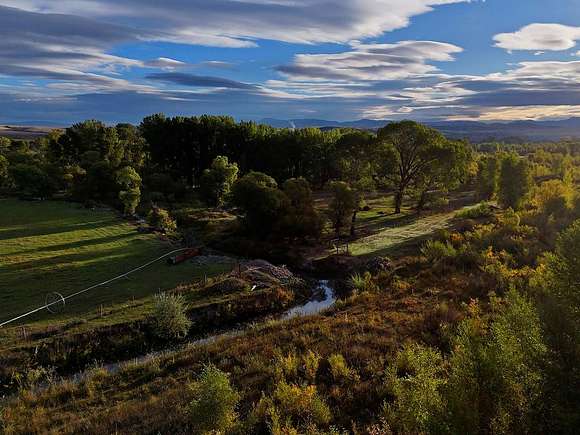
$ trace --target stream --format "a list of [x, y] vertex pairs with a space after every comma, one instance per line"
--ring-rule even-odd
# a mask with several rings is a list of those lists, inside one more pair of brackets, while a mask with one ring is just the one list
[[[309, 300], [303, 304], [291, 308], [279, 315], [273, 316], [269, 316], [261, 321], [223, 332], [212, 334], [203, 338], [191, 340], [177, 346], [174, 346], [164, 350], [151, 352], [141, 356], [122, 361], [96, 366], [104, 369], [110, 374], [116, 373], [125, 367], [132, 364], [142, 364], [161, 356], [196, 346], [212, 343], [220, 339], [237, 337], [245, 333], [251, 329], [270, 320], [276, 320], [285, 321], [293, 318], [307, 316], [317, 314], [333, 306], [337, 299], [335, 292], [329, 280], [318, 280], [317, 289]], [[92, 369], [88, 369], [61, 379], [68, 382], [79, 383], [86, 379]], [[47, 386], [40, 386], [41, 389]]]

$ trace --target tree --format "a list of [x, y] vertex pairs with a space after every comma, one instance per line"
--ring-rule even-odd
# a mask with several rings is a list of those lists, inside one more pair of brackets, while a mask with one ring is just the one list
[[11, 145], [12, 142], [10, 138], [4, 137], [0, 137], [0, 155], [3, 154], [5, 154], [10, 149]]
[[283, 185], [283, 190], [289, 201], [288, 211], [282, 216], [282, 220], [280, 226], [281, 232], [285, 235], [296, 237], [308, 237], [306, 236], [318, 237], [322, 230], [322, 221], [318, 213], [315, 209], [310, 185], [306, 179], [300, 178], [287, 180]]
[[359, 199], [357, 194], [347, 183], [338, 181], [330, 183], [330, 189], [333, 196], [329, 206], [329, 215], [338, 238], [340, 235], [341, 229], [346, 225], [348, 218], [352, 215], [359, 204]]
[[413, 187], [418, 191], [418, 202], [417, 207], [418, 211], [422, 211], [427, 202], [429, 192], [438, 191], [447, 191], [457, 188], [460, 184], [466, 180], [468, 168], [470, 162], [472, 158], [471, 150], [466, 142], [458, 141], [451, 141], [445, 140], [435, 144], [432, 148], [431, 153], [433, 161], [417, 174], [413, 183]]
[[515, 211], [521, 208], [524, 200], [532, 188], [532, 179], [528, 162], [513, 152], [504, 157], [501, 162], [501, 168], [499, 182], [499, 200], [501, 205], [505, 208], [512, 207]]
[[[363, 201], [366, 192], [374, 189], [376, 185], [375, 181], [377, 169], [376, 159], [377, 143], [376, 138], [370, 133], [356, 130], [346, 132], [337, 140], [334, 151], [334, 170], [338, 179], [347, 183], [355, 190], [359, 204]], [[356, 221], [359, 208], [358, 203], [352, 212], [350, 231], [351, 236], [355, 236], [356, 230]]]
[[479, 160], [476, 184], [477, 195], [480, 200], [489, 200], [493, 198], [498, 191], [500, 168], [500, 161], [497, 153], [483, 157]]
[[102, 122], [95, 120], [88, 120], [76, 124], [66, 129], [64, 134], [52, 137], [49, 144], [49, 148], [53, 159], [61, 163], [68, 164], [80, 164], [82, 160], [81, 156], [88, 151], [92, 151], [98, 153], [98, 159], [106, 162], [114, 169], [119, 167], [124, 158], [124, 149], [115, 127], [107, 127]]
[[543, 368], [547, 352], [539, 315], [533, 303], [512, 289], [501, 304], [496, 300], [492, 300], [493, 311], [500, 313], [490, 324], [477, 310], [472, 310], [472, 316], [460, 323], [449, 361], [449, 379], [444, 393], [447, 402], [448, 422], [451, 433], [494, 433], [503, 434], [532, 432], [534, 417], [540, 406], [544, 374]]
[[191, 387], [194, 396], [189, 406], [189, 412], [191, 421], [196, 433], [206, 434], [225, 433], [233, 427], [237, 418], [236, 407], [240, 399], [240, 395], [231, 385], [228, 375], [212, 365], [206, 365], [199, 378]]
[[131, 167], [127, 166], [116, 172], [116, 180], [121, 189], [119, 192], [119, 198], [124, 206], [124, 213], [127, 215], [131, 215], [135, 213], [135, 210], [139, 203], [141, 194], [140, 188], [142, 181], [140, 175]]
[[578, 409], [580, 397], [580, 317], [580, 219], [560, 234], [557, 240], [555, 252], [547, 255], [533, 277], [532, 284], [538, 294], [542, 318], [552, 357], [547, 385], [547, 400], [550, 405], [550, 411], [558, 418], [552, 423], [557, 427], [551, 427], [554, 433], [575, 433], [580, 422], [580, 413]]
[[391, 123], [379, 130], [378, 139], [384, 145], [381, 152], [382, 174], [386, 181], [395, 187], [395, 213], [400, 213], [404, 196], [409, 186], [417, 180], [429, 166], [435, 164], [438, 156], [437, 151], [445, 140], [444, 136], [436, 130], [412, 121], [404, 121]]
[[224, 156], [217, 156], [213, 161], [210, 168], [204, 171], [200, 181], [201, 192], [206, 201], [211, 205], [217, 206], [221, 206], [230, 192], [233, 184], [236, 180], [238, 175], [238, 167], [236, 163], [229, 163], [228, 158]]
[[9, 163], [8, 159], [4, 156], [0, 154], [0, 187], [1, 187], [6, 184], [8, 178], [9, 172]]
[[271, 177], [265, 174], [258, 172], [250, 172], [234, 183], [232, 191], [232, 202], [237, 206], [241, 208], [245, 214], [244, 221], [247, 227], [256, 234], [265, 236], [270, 235], [278, 225], [282, 216], [288, 208], [289, 202], [288, 198], [282, 191], [278, 189], [276, 181]]
[[9, 170], [10, 177], [14, 180], [16, 187], [23, 195], [28, 196], [44, 198], [51, 196], [55, 192], [56, 188], [55, 182], [49, 176], [40, 166], [28, 164], [17, 164], [10, 167]]

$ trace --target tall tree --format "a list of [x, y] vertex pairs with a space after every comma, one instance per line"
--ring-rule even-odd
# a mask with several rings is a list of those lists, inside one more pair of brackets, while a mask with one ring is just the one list
[[329, 206], [329, 210], [328, 212], [337, 236], [340, 237], [341, 231], [346, 224], [349, 217], [353, 215], [354, 210], [359, 206], [359, 199], [356, 191], [353, 190], [347, 183], [339, 181], [330, 183], [330, 189], [333, 196]]
[[413, 185], [417, 191], [418, 197], [417, 210], [422, 211], [426, 204], [430, 192], [446, 192], [457, 187], [466, 180], [469, 164], [472, 158], [471, 150], [468, 144], [462, 141], [453, 141], [445, 140], [433, 146], [432, 153], [433, 161], [422, 170], [415, 178]]
[[222, 205], [230, 191], [233, 184], [236, 180], [238, 175], [238, 167], [236, 163], [229, 163], [228, 158], [224, 156], [217, 156], [213, 161], [210, 168], [205, 170], [201, 178], [200, 183], [201, 192], [206, 201], [211, 205], [218, 206]]
[[502, 159], [500, 176], [499, 181], [499, 200], [502, 206], [506, 208], [510, 207], [516, 210], [521, 208], [524, 200], [532, 188], [532, 179], [529, 166], [528, 161], [514, 153], [510, 153]]
[[498, 190], [500, 169], [500, 159], [498, 153], [494, 153], [483, 157], [478, 161], [478, 170], [476, 182], [476, 187], [478, 198], [481, 200], [490, 200], [495, 196]]
[[389, 124], [378, 131], [378, 139], [383, 145], [381, 158], [383, 178], [395, 188], [395, 213], [400, 213], [404, 196], [407, 190], [429, 167], [437, 161], [439, 148], [445, 141], [444, 136], [436, 130], [412, 121], [402, 121]]

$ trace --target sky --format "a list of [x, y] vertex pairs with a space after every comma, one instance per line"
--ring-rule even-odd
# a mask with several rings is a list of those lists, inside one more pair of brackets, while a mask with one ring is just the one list
[[106, 0], [0, 0], [0, 123], [63, 126], [86, 119], [99, 119], [108, 123], [125, 122], [138, 123], [144, 116], [161, 112], [172, 115], [228, 114], [239, 120], [312, 118], [343, 121], [359, 119], [470, 120], [482, 121], [547, 120], [580, 117], [580, 0]]

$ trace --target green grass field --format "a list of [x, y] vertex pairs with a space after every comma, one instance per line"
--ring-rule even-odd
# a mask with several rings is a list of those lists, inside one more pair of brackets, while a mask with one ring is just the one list
[[[109, 211], [90, 211], [76, 204], [55, 201], [33, 202], [5, 199], [0, 201], [0, 321], [8, 319], [28, 310], [44, 304], [47, 293], [58, 292], [65, 296], [128, 271], [178, 247], [151, 234], [139, 234], [134, 226], [124, 221]], [[224, 266], [197, 267], [188, 262], [175, 266], [168, 266], [162, 261], [128, 277], [115, 282], [105, 287], [99, 287], [68, 302], [64, 313], [56, 317], [61, 318], [95, 309], [103, 305], [107, 307], [156, 293], [199, 278], [205, 274], [211, 276], [224, 271]], [[43, 320], [56, 318], [44, 311], [29, 320]]]

